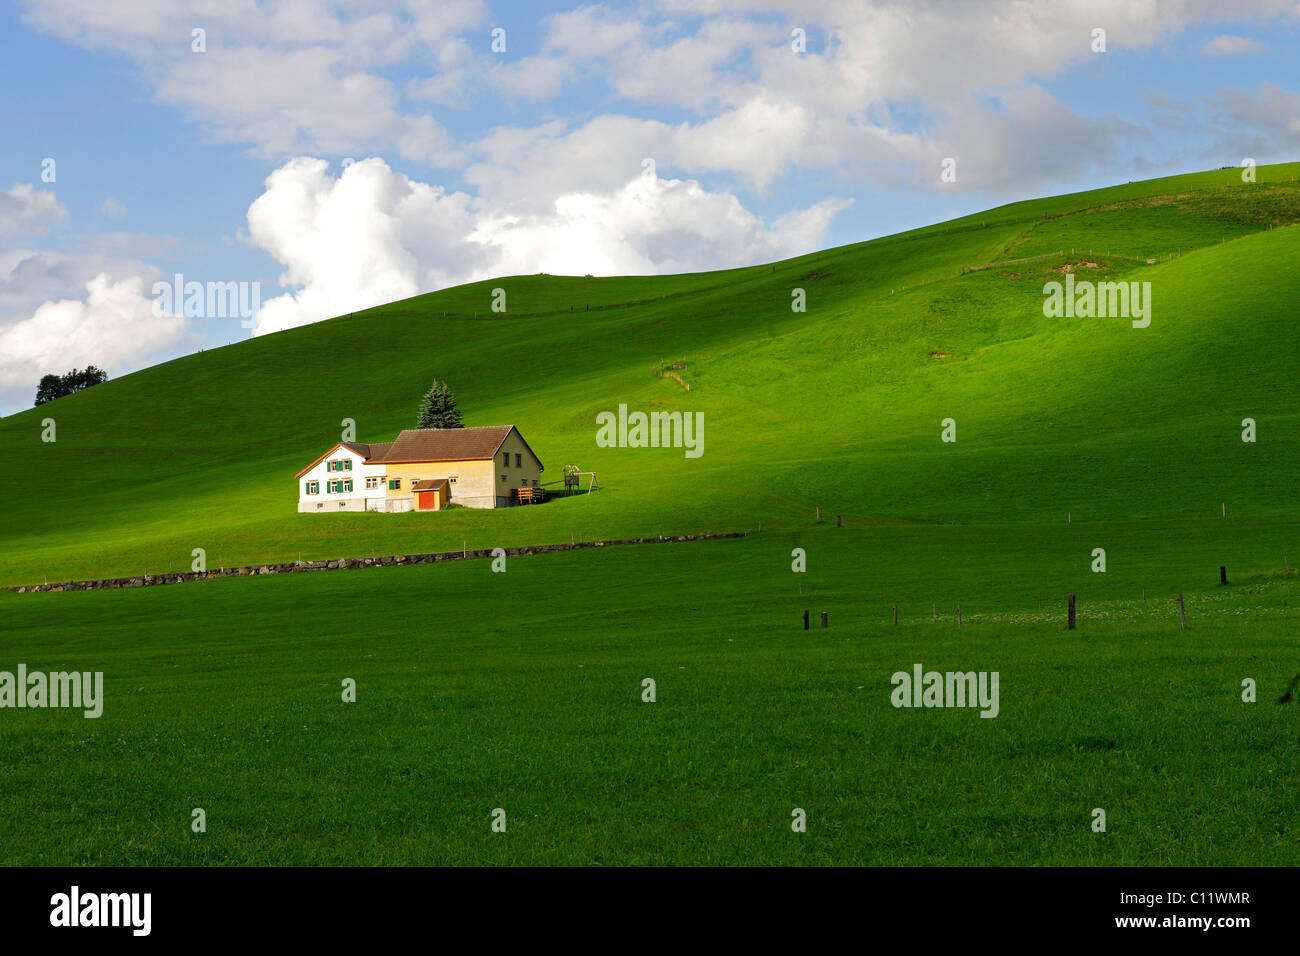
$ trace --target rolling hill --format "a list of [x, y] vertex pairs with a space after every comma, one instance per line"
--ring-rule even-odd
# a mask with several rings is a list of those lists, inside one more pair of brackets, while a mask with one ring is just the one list
[[[98, 721], [64, 711], [7, 711], [0, 732], [11, 773], [0, 776], [0, 862], [53, 864], [760, 863], [1282, 864], [1294, 857], [1299, 737], [1292, 706], [1274, 703], [1295, 672], [1300, 442], [1292, 309], [1300, 288], [1300, 164], [1260, 168], [1252, 185], [1233, 168], [1019, 203], [890, 237], [751, 268], [666, 277], [519, 276], [462, 286], [178, 359], [0, 420], [0, 434], [16, 452], [0, 479], [5, 505], [0, 585], [187, 569], [196, 546], [223, 565], [742, 529], [745, 538], [514, 557], [503, 575], [482, 562], [230, 579], [133, 590], [0, 595], [0, 661], [105, 671], [107, 704]], [[294, 475], [355, 419], [358, 441], [386, 441], [408, 426], [431, 378], [450, 381], [469, 425], [517, 424], [545, 464], [550, 489], [569, 461], [598, 472], [601, 491], [526, 508], [428, 513], [298, 515]], [[1003, 708], [995, 721], [961, 710], [901, 711], [890, 706], [890, 674], [914, 665], [1002, 673]], [[704, 452], [597, 447], [596, 415], [619, 407], [704, 413]], [[1043, 285], [1065, 278], [1150, 283], [1151, 320], [1046, 317]], [[1080, 629], [1064, 629], [1065, 594], [1079, 596]], [[509, 810], [509, 839], [489, 833], [489, 812]], [[801, 612], [828, 612], [829, 628], [802, 631]], [[809, 831], [791, 838], [791, 808], [808, 810]], [[357, 703], [340, 703], [340, 679], [357, 679]], [[189, 830], [193, 807], [207, 809], [209, 832]], [[1111, 815], [1106, 835], [1088, 827], [1096, 807]], [[492, 289], [506, 289], [508, 312], [490, 313]], [[57, 442], [40, 441], [43, 418], [56, 419]], [[1241, 697], [1244, 679], [1259, 682], [1258, 704]], [[658, 680], [658, 702], [641, 698], [645, 677]], [[940, 441], [943, 420], [955, 420], [956, 442]]]
[[[0, 582], [11, 584], [188, 567], [192, 547], [204, 547], [230, 564], [322, 556], [560, 541], [580, 530], [586, 537], [731, 529], [802, 521], [816, 506], [858, 522], [1053, 521], [1070, 510], [1081, 518], [1176, 519], [1218, 512], [1222, 501], [1242, 521], [1293, 515], [1300, 420], [1288, 396], [1295, 361], [1284, 347], [1297, 282], [1297, 230], [1281, 228], [1300, 219], [1300, 188], [1292, 165], [1260, 168], [1258, 184], [1242, 184], [1237, 170], [1189, 175], [1009, 206], [940, 226], [752, 268], [685, 276], [600, 278], [520, 276], [459, 287], [172, 361], [0, 421], [0, 437], [20, 452], [0, 480], [9, 509]], [[410, 424], [421, 392], [435, 376], [452, 382], [470, 424], [518, 424], [547, 465], [546, 484], [556, 488], [564, 462], [598, 471], [602, 491], [591, 498], [495, 513], [298, 516], [292, 474], [338, 437], [344, 417], [356, 420], [358, 441], [383, 441]], [[1042, 287], [1071, 262], [1080, 278], [1151, 281], [1155, 316], [1146, 330], [1119, 320], [1049, 320], [1041, 309]], [[703, 411], [706, 452], [695, 461], [668, 450], [596, 448], [595, 415], [624, 403], [634, 409]], [[965, 266], [1045, 254], [1046, 258], [963, 274]], [[654, 373], [666, 363], [682, 364], [689, 389]], [[1259, 443], [1239, 441], [1244, 416], [1259, 421]], [[940, 421], [957, 421], [957, 443], [939, 443]], [[491, 288], [507, 292], [507, 313], [490, 313]], [[57, 420], [57, 443], [40, 442], [41, 419]], [[793, 288], [806, 289], [807, 312], [791, 312]]]

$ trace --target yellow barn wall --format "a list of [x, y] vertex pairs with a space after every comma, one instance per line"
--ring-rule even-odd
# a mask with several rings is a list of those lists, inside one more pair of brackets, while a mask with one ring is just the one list
[[491, 462], [486, 460], [476, 461], [461, 461], [398, 463], [387, 463], [388, 479], [401, 477], [403, 489], [386, 492], [391, 497], [411, 496], [411, 486], [418, 480], [456, 477], [457, 481], [450, 485], [450, 498], [448, 503], [466, 505], [472, 507], [494, 507], [496, 495]]
[[[493, 461], [493, 479], [496, 495], [509, 499], [512, 490], [522, 487], [541, 487], [541, 464], [528, 448], [517, 430], [512, 430], [498, 450]], [[503, 464], [503, 454], [509, 454], [509, 464]], [[516, 455], [520, 456], [520, 465], [516, 466]]]

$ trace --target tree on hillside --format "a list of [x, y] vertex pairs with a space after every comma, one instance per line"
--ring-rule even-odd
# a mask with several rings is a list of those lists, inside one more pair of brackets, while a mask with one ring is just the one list
[[107, 381], [108, 377], [106, 372], [93, 366], [88, 366], [83, 370], [74, 369], [63, 375], [48, 374], [42, 377], [39, 383], [36, 399], [34, 405], [38, 406]]
[[417, 428], [463, 428], [462, 416], [452, 391], [446, 383], [435, 380], [421, 402]]

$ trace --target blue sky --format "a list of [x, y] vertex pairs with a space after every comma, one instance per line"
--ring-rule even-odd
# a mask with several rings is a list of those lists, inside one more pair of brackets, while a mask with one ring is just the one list
[[[847, 2], [816, 0], [796, 5], [720, 0], [571, 5], [460, 0], [380, 3], [47, 0], [0, 6], [0, 81], [6, 90], [0, 146], [0, 414], [29, 407], [40, 375], [94, 363], [116, 376], [176, 355], [465, 281], [517, 273], [652, 273], [746, 264], [866, 239], [1019, 199], [1216, 166], [1294, 161], [1300, 148], [1300, 81], [1294, 68], [1300, 13], [1294, 0], [1226, 5], [1216, 2]], [[183, 314], [159, 301], [154, 284], [177, 273], [200, 283], [258, 283], [260, 306], [255, 315]], [[956, 158], [957, 182], [940, 182], [940, 162]], [[491, 49], [496, 28], [505, 30], [505, 51]], [[1096, 28], [1105, 29], [1106, 51], [1094, 50]], [[45, 159], [56, 162], [53, 182], [42, 179]], [[194, 49], [193, 30], [205, 30], [203, 50]]]

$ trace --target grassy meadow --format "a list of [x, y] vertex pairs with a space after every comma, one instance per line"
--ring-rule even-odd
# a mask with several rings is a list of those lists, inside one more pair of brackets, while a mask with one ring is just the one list
[[[669, 277], [510, 277], [447, 290], [178, 359], [0, 420], [0, 435], [19, 452], [1, 473], [0, 586], [188, 569], [194, 547], [225, 565], [718, 531], [751, 531], [746, 538], [510, 557], [505, 574], [486, 561], [218, 580], [130, 590], [0, 595], [0, 669], [104, 671], [104, 716], [57, 710], [0, 710], [0, 862], [7, 864], [1289, 864], [1295, 860], [1300, 702], [1276, 703], [1300, 668], [1294, 624], [1300, 539], [1300, 413], [1294, 402], [1293, 304], [1300, 296], [1300, 164], [1260, 168], [1254, 185], [1227, 169], [1021, 203], [894, 236], [746, 269]], [[392, 440], [434, 377], [450, 381], [469, 425], [516, 424], [546, 465], [544, 484], [555, 491], [566, 462], [597, 472], [601, 491], [525, 508], [402, 514], [297, 515], [295, 472], [329, 448], [352, 418], [358, 442]], [[891, 707], [891, 675], [920, 663], [927, 669], [1000, 672], [1000, 713]], [[1080, 280], [1150, 282], [1152, 324], [1135, 330], [1126, 318], [1046, 319], [1042, 288], [1070, 269]], [[596, 414], [618, 409], [704, 413], [704, 451], [596, 447]], [[1079, 595], [1079, 629], [1065, 630], [1065, 594]], [[507, 313], [489, 312], [492, 288], [506, 289]], [[207, 833], [190, 832], [192, 808], [207, 811]], [[1092, 809], [1106, 809], [1107, 833], [1091, 832]], [[807, 833], [791, 832], [792, 809], [807, 811]], [[339, 699], [343, 678], [357, 681], [356, 703]], [[507, 811], [507, 833], [489, 829], [496, 807]], [[1258, 682], [1258, 703], [1242, 702], [1245, 678]], [[656, 702], [641, 701], [643, 678], [656, 680]], [[793, 289], [804, 289], [807, 311], [791, 311]]]

